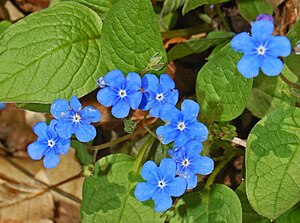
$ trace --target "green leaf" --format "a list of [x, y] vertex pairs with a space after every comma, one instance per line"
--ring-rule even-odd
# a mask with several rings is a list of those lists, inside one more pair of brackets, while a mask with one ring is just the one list
[[[242, 205], [243, 215], [242, 220], [243, 218], [243, 223], [270, 223], [270, 220], [260, 215], [256, 212], [254, 210], [251, 206], [247, 198], [246, 194], [246, 190], [245, 183], [243, 183], [237, 188], [236, 192], [240, 200]], [[273, 221], [271, 222], [274, 223], [299, 223], [300, 221], [300, 204], [299, 204], [294, 207], [290, 209], [285, 213]]]
[[[300, 54], [296, 55], [295, 52], [291, 51], [293, 52], [287, 57], [283, 59], [285, 63], [292, 72], [299, 76], [300, 76], [300, 68], [299, 64], [300, 58]], [[290, 40], [291, 42], [292, 48], [294, 48], [297, 42], [300, 41], [300, 35], [299, 37], [300, 29], [300, 21], [297, 21], [292, 27], [287, 36]], [[299, 52], [299, 49], [298, 50]]]
[[110, 155], [103, 158], [96, 163], [94, 176], [85, 178], [85, 181], [83, 187], [83, 198], [81, 210], [81, 219], [83, 223], [101, 222], [110, 223], [127, 223], [131, 222], [138, 223], [142, 223], [146, 222], [151, 223], [163, 223], [165, 220], [160, 218], [161, 213], [154, 213], [154, 203], [151, 201], [141, 202], [136, 199], [133, 194], [137, 179], [133, 177], [134, 159], [128, 155], [122, 154], [113, 154], [115, 155]]
[[229, 39], [233, 36], [234, 36], [234, 33], [221, 31], [215, 31], [210, 33], [207, 37], [208, 38], [192, 38], [186, 42], [180, 43], [178, 44], [174, 47], [168, 52], [168, 57], [169, 61], [175, 60], [193, 54], [202, 52], [213, 46], [217, 45]]
[[240, 202], [236, 194], [228, 187], [224, 185], [217, 184], [212, 187], [210, 191], [206, 191], [188, 193], [183, 196], [179, 201], [176, 206], [176, 215], [174, 219], [171, 219], [170, 223], [189, 223], [193, 222], [210, 223], [242, 223], [242, 210]]
[[273, 13], [273, 9], [271, 5], [269, 4], [267, 0], [239, 0], [237, 3], [239, 10], [239, 11], [243, 18], [244, 18], [249, 21], [254, 21], [259, 14], [267, 14], [272, 15]]
[[236, 189], [236, 193], [238, 196], [241, 202], [242, 208], [242, 214], [243, 223], [270, 223], [270, 220], [258, 214], [250, 205], [246, 195], [246, 189], [245, 184], [243, 181], [242, 184]]
[[10, 21], [4, 20], [0, 22], [0, 36], [12, 23]]
[[92, 155], [89, 153], [85, 145], [82, 143], [76, 140], [72, 140], [71, 143], [71, 147], [73, 147], [74, 148], [76, 152], [76, 156], [81, 164], [83, 165], [87, 165], [92, 163], [93, 159]]
[[165, 0], [163, 6], [163, 8], [161, 12], [161, 16], [163, 16], [175, 11], [179, 8], [184, 4], [186, 0]]
[[214, 121], [229, 121], [239, 116], [243, 112], [250, 94], [252, 85], [252, 79], [248, 79], [242, 76], [237, 70], [236, 65], [240, 58], [240, 54], [231, 49], [230, 44], [224, 47], [202, 67], [198, 74], [196, 85], [196, 90], [197, 100], [200, 105], [204, 120], [205, 119], [210, 123]]
[[17, 108], [22, 109], [24, 109], [36, 112], [48, 112], [49, 114], [50, 110], [50, 106], [52, 105], [48, 104], [44, 104], [28, 103], [17, 103]]
[[[269, 77], [265, 75], [261, 74], [258, 77], [254, 78], [253, 86], [247, 106], [247, 109], [251, 111], [253, 115], [259, 118], [262, 118], [268, 113], [276, 108], [287, 108], [292, 106], [296, 103], [296, 98], [292, 96], [290, 92], [289, 85], [284, 82], [279, 76], [273, 77]], [[288, 73], [287, 69], [285, 66], [283, 73]]]
[[96, 78], [100, 76], [98, 69], [100, 61], [100, 33], [102, 25], [101, 19], [95, 12], [80, 4], [72, 2], [65, 2], [54, 6], [50, 8], [30, 15], [11, 26], [0, 36], [0, 101], [8, 102], [37, 103], [51, 103], [58, 98], [64, 98], [69, 99], [73, 95], [80, 97], [90, 92], [96, 88]]
[[70, 1], [77, 2], [86, 6], [93, 10], [100, 16], [102, 20], [104, 20], [108, 12], [111, 10], [112, 6], [117, 0], [61, 0], [64, 1]]
[[278, 109], [268, 114], [259, 122], [255, 126], [250, 133], [247, 141], [246, 158], [246, 183], [247, 195], [251, 205], [258, 213], [270, 219], [274, 219], [285, 212], [297, 203], [300, 199], [300, 180], [299, 176], [300, 168], [299, 162], [300, 158], [300, 108], [291, 108], [289, 109]]
[[163, 57], [163, 63], [167, 62], [165, 51], [163, 47], [161, 35], [159, 29], [157, 18], [153, 10], [150, 0], [125, 0], [121, 1], [118, 1], [114, 4], [112, 9], [107, 16], [103, 28], [101, 36], [101, 54], [100, 73], [105, 75], [109, 70], [118, 69], [122, 70], [125, 74], [133, 71], [138, 73], [144, 70], [150, 62], [150, 58], [157, 53]]
[[186, 0], [183, 8], [182, 13], [184, 15], [188, 12], [199, 7], [200, 6], [207, 4], [217, 4], [222, 2], [226, 2], [230, 0]]

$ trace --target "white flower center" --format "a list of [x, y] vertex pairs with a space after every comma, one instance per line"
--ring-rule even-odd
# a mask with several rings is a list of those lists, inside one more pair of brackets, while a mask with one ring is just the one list
[[188, 159], [184, 159], [182, 162], [182, 165], [185, 167], [187, 167], [190, 163]]
[[262, 45], [260, 45], [257, 49], [257, 53], [260, 55], [264, 55], [266, 51], [266, 48]]
[[73, 122], [77, 123], [80, 122], [81, 118], [81, 117], [77, 112], [73, 117]]
[[162, 180], [161, 179], [158, 183], [158, 187], [163, 188], [166, 186], [166, 183]]
[[177, 128], [181, 131], [183, 131], [186, 127], [184, 122], [178, 122]]
[[55, 141], [51, 139], [49, 140], [48, 141], [48, 145], [51, 149], [55, 144]]
[[126, 90], [119, 90], [119, 92], [118, 93], [121, 98], [125, 98], [123, 97], [127, 96], [127, 94]]
[[164, 99], [163, 93], [159, 94], [156, 95], [156, 100], [160, 101]]

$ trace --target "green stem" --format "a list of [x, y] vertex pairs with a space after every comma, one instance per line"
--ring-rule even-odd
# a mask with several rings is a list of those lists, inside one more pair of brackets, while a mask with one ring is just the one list
[[211, 186], [214, 182], [217, 176], [223, 169], [226, 165], [235, 155], [235, 151], [233, 150], [228, 150], [228, 151], [225, 155], [223, 160], [217, 166], [209, 177], [206, 183], [204, 188], [208, 190], [209, 190]]
[[210, 25], [206, 24], [205, 24], [201, 26], [192, 27], [192, 28], [181, 29], [173, 30], [165, 32], [162, 32], [161, 34], [163, 38], [169, 38], [180, 37], [184, 37], [200, 33], [205, 33], [211, 31], [212, 31], [212, 27]]
[[230, 27], [227, 20], [224, 16], [221, 10], [219, 5], [217, 4], [216, 3], [215, 8], [217, 13], [225, 29], [225, 30], [230, 31], [231, 31]]
[[151, 145], [154, 141], [155, 137], [154, 139], [150, 134], [148, 137], [148, 138], [141, 149], [140, 150], [137, 155], [134, 167], [134, 171], [135, 175], [137, 173], [142, 162], [144, 156], [147, 150]]

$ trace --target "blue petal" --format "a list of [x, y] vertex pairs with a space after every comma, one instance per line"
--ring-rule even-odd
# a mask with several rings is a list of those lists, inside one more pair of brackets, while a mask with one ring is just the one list
[[140, 109], [144, 111], [149, 109], [148, 103], [149, 105], [149, 100], [151, 100], [151, 99], [148, 92], [143, 92], [141, 103], [140, 102], [139, 109]]
[[55, 129], [57, 133], [61, 138], [66, 139], [70, 139], [72, 135], [74, 132], [73, 126], [72, 122], [63, 120], [62, 120], [60, 121], [59, 121], [55, 127]]
[[50, 121], [47, 131], [48, 129], [48, 135], [50, 132], [51, 137], [54, 138], [57, 136], [56, 127], [56, 126], [58, 122], [57, 120], [53, 119], [52, 121], [51, 119], [51, 123]]
[[57, 166], [60, 160], [60, 158], [59, 154], [56, 153], [54, 149], [50, 149], [45, 155], [43, 162], [45, 168], [53, 168]]
[[170, 125], [165, 125], [157, 128], [156, 133], [162, 144], [167, 144], [175, 140], [179, 133], [179, 130], [175, 129], [175, 127]]
[[68, 150], [69, 152], [70, 144], [70, 140], [64, 140], [62, 139], [58, 142], [57, 142], [56, 146], [58, 153], [63, 155], [67, 154]]
[[189, 124], [186, 129], [187, 133], [187, 135], [191, 138], [196, 140], [205, 141], [207, 139], [208, 135], [208, 131], [205, 125], [196, 121], [194, 122]]
[[197, 185], [198, 182], [197, 175], [193, 175], [191, 176], [187, 176], [186, 181], [187, 179], [187, 189], [194, 189]]
[[128, 100], [132, 109], [135, 110], [138, 108], [141, 102], [142, 98], [143, 95], [141, 91], [136, 91], [138, 92], [129, 93], [127, 97]]
[[174, 89], [170, 91], [166, 96], [165, 100], [169, 103], [173, 105], [176, 105], [178, 101], [179, 95], [179, 93], [177, 89]]
[[199, 113], [200, 108], [198, 104], [195, 102], [191, 100], [186, 100], [188, 99], [184, 100], [181, 106], [181, 112], [183, 115], [185, 121], [192, 121], [196, 120]]
[[141, 78], [137, 73], [131, 72], [129, 73], [128, 74], [126, 78], [126, 90], [129, 92], [139, 91], [141, 87]]
[[48, 127], [46, 123], [44, 122], [39, 122], [35, 124], [33, 128], [34, 133], [40, 138], [38, 139], [47, 140], [48, 138], [47, 131]]
[[264, 73], [268, 76], [275, 76], [280, 74], [283, 68], [283, 64], [281, 60], [275, 57], [265, 55], [263, 60], [262, 62], [262, 66], [261, 68], [263, 72]]
[[160, 88], [161, 88], [163, 93], [165, 93], [169, 91], [171, 89], [175, 88], [175, 84], [174, 82], [170, 76], [166, 74], [162, 74], [160, 77]]
[[238, 63], [237, 66], [238, 69], [241, 74], [247, 78], [251, 78], [257, 76], [259, 73], [260, 61], [259, 56], [255, 55], [253, 55], [245, 54]]
[[170, 196], [166, 190], [164, 189], [160, 190], [151, 198], [154, 200], [155, 204], [155, 211], [158, 212], [163, 212], [165, 211], [172, 206], [172, 200]]
[[149, 112], [149, 114], [153, 117], [160, 118], [161, 114], [161, 112], [163, 104], [159, 103], [158, 103], [153, 106], [151, 108]]
[[160, 118], [165, 122], [177, 123], [179, 121], [183, 121], [181, 120], [180, 120], [182, 116], [180, 110], [175, 107], [175, 105], [167, 104], [162, 108], [160, 115]]
[[112, 115], [117, 118], [123, 118], [127, 116], [128, 116], [130, 110], [130, 106], [124, 99], [120, 99], [118, 102], [113, 105], [112, 110]]
[[48, 147], [47, 144], [43, 144], [38, 142], [34, 142], [30, 144], [29, 144], [27, 148], [27, 151], [30, 157], [34, 160], [40, 160], [43, 156]]
[[186, 131], [181, 131], [179, 135], [175, 138], [174, 147], [181, 147], [185, 146], [186, 143], [191, 139], [186, 133]]
[[107, 107], [109, 107], [115, 104], [118, 98], [119, 98], [118, 94], [114, 90], [109, 87], [106, 87], [98, 91], [97, 96], [97, 98], [98, 102]]
[[64, 114], [68, 114], [69, 112], [69, 104], [67, 100], [63, 99], [61, 100], [55, 100], [51, 106], [50, 111], [53, 116], [57, 119], [60, 119]]
[[185, 191], [187, 187], [187, 183], [185, 179], [182, 177], [176, 177], [171, 181], [167, 183], [167, 187], [170, 195], [173, 196], [178, 197], [182, 195]]
[[186, 148], [189, 152], [189, 154], [195, 153], [200, 154], [200, 153], [202, 149], [202, 142], [203, 140], [192, 139], [188, 141], [185, 146]]
[[249, 53], [254, 49], [254, 45], [253, 44], [252, 39], [247, 32], [242, 32], [234, 37], [231, 41], [231, 46], [234, 50], [238, 52]]
[[140, 201], [142, 201], [142, 202], [150, 199], [155, 193], [158, 188], [157, 186], [151, 185], [152, 184], [142, 182], [137, 184], [134, 193], [135, 197]]
[[162, 158], [160, 165], [158, 169], [159, 171], [160, 176], [166, 181], [174, 179], [176, 172], [176, 162], [172, 159], [168, 158], [164, 158], [163, 160]]
[[158, 168], [156, 164], [152, 161], [147, 161], [143, 166], [141, 171], [141, 175], [144, 180], [151, 182], [158, 182], [160, 179], [158, 175]]
[[264, 39], [269, 36], [272, 35], [274, 28], [274, 24], [271, 22], [267, 20], [262, 20], [254, 22], [252, 26], [251, 31], [252, 36], [256, 39]]
[[146, 74], [142, 79], [142, 87], [144, 90], [145, 91], [150, 91], [156, 93], [158, 93], [158, 86], [159, 82], [157, 76], [153, 74]]
[[112, 87], [116, 89], [117, 89], [121, 88], [125, 80], [125, 78], [123, 74], [120, 70], [115, 70], [111, 71], [105, 75], [104, 80], [106, 84], [107, 85]]
[[80, 111], [82, 107], [80, 102], [77, 98], [76, 96], [72, 96], [72, 98], [70, 100], [70, 105], [73, 109], [74, 111], [79, 112], [79, 109]]
[[267, 47], [267, 54], [274, 57], [282, 56], [284, 57], [288, 56], [291, 52], [291, 44], [288, 38], [287, 37], [279, 36], [272, 36], [269, 40]]
[[87, 106], [80, 112], [80, 115], [83, 119], [87, 118], [92, 122], [98, 122], [100, 120], [101, 116], [100, 112], [98, 110], [91, 106]]
[[85, 125], [79, 124], [75, 130], [75, 134], [77, 139], [81, 142], [86, 142], [90, 141], [95, 138], [96, 134], [96, 130], [94, 126], [90, 125]]
[[200, 159], [200, 165], [201, 167], [198, 173], [204, 175], [210, 174], [213, 171], [214, 167], [214, 161], [210, 158], [205, 156], [201, 156]]

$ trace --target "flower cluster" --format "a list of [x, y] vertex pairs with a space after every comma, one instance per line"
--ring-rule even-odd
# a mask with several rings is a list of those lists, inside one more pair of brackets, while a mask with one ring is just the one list
[[261, 15], [261, 16], [257, 18], [257, 21], [253, 22], [251, 30], [252, 36], [245, 32], [243, 32], [237, 35], [232, 39], [231, 44], [232, 48], [236, 51], [244, 53], [244, 54], [240, 61], [238, 62], [237, 67], [240, 73], [247, 78], [251, 78], [256, 76], [259, 74], [259, 70], [261, 67], [262, 72], [268, 76], [274, 76], [279, 75], [283, 68], [283, 62], [277, 57], [281, 56], [284, 57], [288, 56], [291, 52], [291, 45], [289, 39], [285, 37], [281, 36], [273, 36], [274, 25], [270, 18], [265, 15]]
[[[170, 158], [162, 159], [160, 166], [158, 168], [155, 163], [151, 161], [146, 162], [142, 169], [142, 177], [147, 182], [141, 182], [137, 184], [134, 194], [138, 200], [142, 201], [153, 199], [155, 203], [155, 211], [161, 212], [166, 210], [172, 206], [172, 196], [177, 197], [182, 195], [186, 190], [195, 188], [197, 184], [197, 174], [207, 175], [213, 170], [213, 162], [210, 158], [201, 156], [202, 142], [207, 139], [208, 131], [204, 125], [196, 120], [200, 109], [198, 104], [191, 100], [184, 100], [181, 106], [181, 111], [176, 106], [179, 94], [174, 82], [167, 74], [162, 74], [159, 78], [153, 74], [147, 74], [142, 78], [137, 73], [131, 72], [125, 77], [120, 70], [113, 70], [97, 80], [97, 84], [101, 88], [97, 94], [97, 99], [103, 106], [112, 107], [111, 111], [113, 116], [117, 118], [123, 118], [129, 115], [130, 109], [137, 109], [148, 110], [151, 116], [162, 119], [166, 125], [158, 127], [156, 132], [162, 144], [168, 144], [174, 142], [174, 148], [169, 150]], [[38, 137], [36, 141], [28, 146], [28, 153], [31, 158], [36, 160], [44, 157], [44, 167], [51, 168], [56, 167], [60, 159], [60, 154], [66, 154], [70, 145], [70, 139], [73, 133], [80, 142], [87, 142], [93, 139], [96, 135], [96, 128], [90, 123], [99, 121], [101, 116], [100, 112], [91, 106], [82, 107], [78, 99], [74, 95], [69, 102], [64, 99], [55, 100], [51, 106], [51, 113], [55, 119], [51, 121], [49, 127], [44, 123], [39, 123], [35, 125], [34, 130]]]
[[46, 123], [40, 122], [35, 125], [33, 129], [35, 133], [38, 137], [36, 141], [30, 144], [27, 148], [28, 153], [31, 158], [35, 160], [38, 160], [44, 157], [43, 163], [46, 168], [53, 168], [58, 165], [60, 158], [59, 154], [65, 155], [70, 147], [70, 139], [74, 133], [80, 142], [87, 142], [93, 139], [96, 135], [96, 128], [90, 123], [99, 121], [101, 117], [100, 112], [96, 109], [90, 106], [82, 107], [80, 102], [75, 95], [70, 99], [70, 104], [66, 99], [55, 100], [51, 106], [51, 113], [55, 119], [50, 122], [48, 127]]

